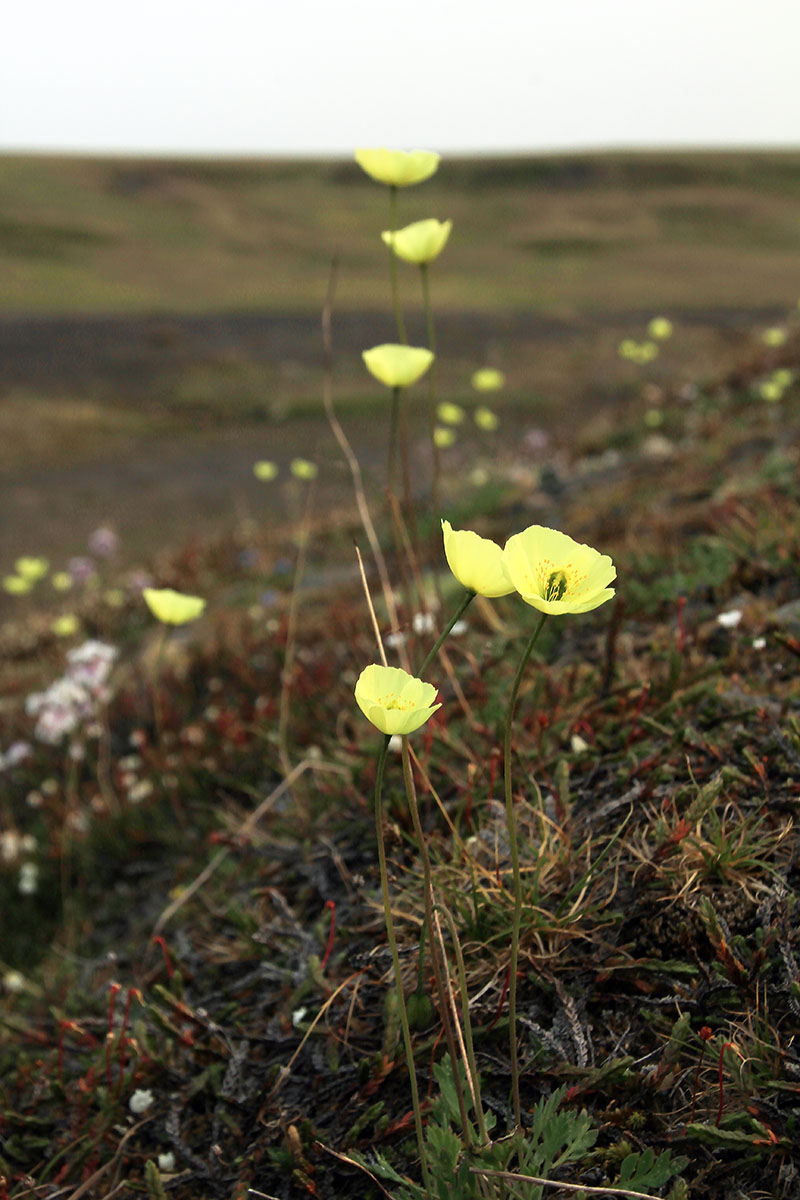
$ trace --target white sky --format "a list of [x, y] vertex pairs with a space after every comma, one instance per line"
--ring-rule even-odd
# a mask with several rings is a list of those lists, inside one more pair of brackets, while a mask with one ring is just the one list
[[356, 145], [383, 145], [462, 151], [677, 145], [800, 145], [800, 0], [456, 0], [225, 0], [18, 0], [4, 8], [0, 91], [0, 149], [230, 154], [350, 154]]

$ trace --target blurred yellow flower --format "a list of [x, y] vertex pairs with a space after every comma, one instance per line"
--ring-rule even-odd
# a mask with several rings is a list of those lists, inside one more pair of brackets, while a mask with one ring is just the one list
[[32, 582], [37, 581], [45, 576], [49, 569], [49, 563], [47, 559], [40, 557], [24, 556], [17, 559], [15, 565], [16, 574]]
[[495, 413], [487, 407], [481, 406], [475, 410], [474, 415], [475, 424], [481, 429], [488, 432], [493, 432], [497, 430], [499, 426], [499, 420]]
[[452, 227], [452, 219], [442, 222], [432, 218], [417, 221], [397, 231], [384, 231], [381, 236], [384, 243], [391, 247], [397, 256], [410, 263], [419, 264], [427, 263], [437, 258], [447, 243]]
[[790, 387], [794, 381], [795, 375], [791, 369], [785, 368], [778, 368], [772, 372], [771, 379], [782, 388]]
[[149, 609], [158, 620], [166, 624], [182, 625], [196, 619], [200, 616], [206, 605], [205, 599], [190, 595], [179, 593], [171, 589], [144, 588], [142, 594]]
[[449, 566], [454, 576], [466, 589], [489, 598], [494, 598], [511, 593], [515, 588], [507, 570], [502, 549], [493, 541], [468, 530], [454, 531], [448, 521], [441, 520], [445, 554]]
[[422, 726], [442, 704], [434, 703], [437, 694], [436, 688], [398, 668], [372, 664], [362, 671], [355, 688], [355, 699], [362, 712], [373, 725], [383, 733], [389, 735], [407, 735]]
[[463, 421], [465, 414], [464, 409], [460, 406], [451, 402], [443, 402], [438, 405], [436, 410], [438, 418], [447, 424], [455, 425], [459, 424]]
[[764, 330], [762, 337], [763, 342], [766, 346], [775, 348], [784, 345], [787, 340], [787, 334], [785, 330], [779, 327], [774, 327]]
[[623, 358], [631, 361], [635, 360], [638, 354], [638, 344], [632, 339], [625, 339], [618, 345], [618, 355]]
[[106, 604], [113, 608], [122, 608], [125, 602], [125, 594], [123, 590], [119, 588], [111, 588], [106, 590], [103, 597]]
[[388, 387], [409, 387], [419, 380], [430, 367], [434, 357], [433, 353], [425, 348], [408, 346], [400, 344], [383, 344], [362, 352], [362, 357], [368, 370], [375, 378]]
[[617, 576], [611, 558], [584, 544], [577, 543], [563, 532], [535, 525], [509, 538], [504, 550], [505, 565], [513, 585], [524, 601], [541, 612], [556, 615], [591, 611], [612, 597], [616, 592], [608, 586]]
[[471, 378], [471, 382], [474, 389], [480, 392], [490, 392], [500, 390], [505, 384], [505, 375], [500, 371], [494, 368], [486, 367], [475, 371]]
[[435, 426], [433, 433], [433, 440], [435, 445], [440, 449], [445, 449], [450, 447], [456, 442], [456, 434], [452, 428], [441, 426]]
[[658, 340], [664, 340], [668, 339], [672, 336], [673, 330], [672, 322], [667, 317], [659, 316], [652, 319], [649, 323], [647, 329], [648, 335], [652, 338]]
[[60, 571], [53, 574], [51, 581], [52, 587], [58, 591], [66, 591], [71, 589], [73, 585], [73, 578], [68, 572]]
[[71, 636], [77, 632], [79, 628], [79, 622], [77, 616], [73, 614], [64, 614], [53, 621], [51, 625], [51, 630], [57, 637], [67, 637]]
[[391, 186], [404, 187], [422, 182], [434, 174], [440, 162], [440, 155], [433, 152], [418, 150], [410, 152], [381, 148], [359, 149], [355, 152], [355, 160], [369, 176], [377, 181]]
[[3, 587], [6, 592], [11, 595], [22, 595], [32, 591], [33, 583], [28, 579], [18, 575], [9, 575], [4, 578], [3, 583]]
[[762, 399], [771, 403], [779, 402], [783, 396], [784, 388], [777, 382], [773, 379], [763, 380], [759, 386], [759, 393]]
[[645, 424], [650, 428], [658, 428], [662, 426], [664, 422], [664, 415], [662, 410], [658, 408], [651, 408], [645, 411], [644, 418]]
[[318, 473], [318, 469], [316, 465], [308, 460], [301, 458], [295, 458], [290, 465], [291, 474], [297, 479], [309, 481], [315, 479]]
[[265, 461], [259, 461], [254, 464], [253, 471], [256, 478], [261, 481], [272, 481], [278, 476], [278, 467], [274, 462], [263, 460]]

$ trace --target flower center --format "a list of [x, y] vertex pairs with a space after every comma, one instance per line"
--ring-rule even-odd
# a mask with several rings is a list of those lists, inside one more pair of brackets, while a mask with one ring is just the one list
[[413, 703], [407, 700], [403, 702], [396, 693], [388, 693], [377, 697], [377, 704], [381, 707], [388, 710], [397, 710], [406, 711], [414, 707]]
[[567, 589], [567, 581], [565, 573], [559, 570], [550, 573], [543, 590], [543, 599], [550, 601], [558, 601], [562, 599]]

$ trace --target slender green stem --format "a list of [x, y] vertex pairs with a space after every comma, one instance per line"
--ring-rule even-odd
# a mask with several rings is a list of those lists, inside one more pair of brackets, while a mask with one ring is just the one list
[[518, 1128], [521, 1124], [521, 1114], [517, 1044], [516, 1013], [517, 970], [522, 902], [522, 892], [519, 862], [518, 842], [512, 794], [510, 757], [511, 753], [511, 731], [517, 697], [524, 671], [545, 622], [547, 614], [543, 613], [527, 645], [520, 662], [509, 699], [506, 721], [504, 743], [504, 781], [507, 821], [514, 883], [514, 905], [509, 983], [509, 1029], [513, 1100], [515, 1123]]
[[390, 738], [386, 735], [378, 760], [375, 789], [375, 818], [384, 913], [388, 939], [391, 951], [410, 1083], [417, 1141], [424, 1187], [427, 1197], [432, 1200], [432, 1191], [426, 1154], [413, 1051], [402, 982], [400, 965], [391, 910], [383, 831], [383, 779]]
[[433, 933], [433, 914], [434, 904], [430, 860], [420, 820], [410, 759], [407, 736], [402, 736], [402, 757], [403, 773], [410, 810], [423, 868], [423, 881], [425, 904], [425, 920], [429, 936], [431, 957], [435, 979], [440, 1012], [453, 1068], [453, 1079], [458, 1101], [465, 1149], [471, 1149], [471, 1140], [469, 1123], [458, 1071], [459, 1059], [451, 1022], [449, 999], [444, 985], [436, 942]]
[[160, 691], [160, 681], [161, 669], [167, 634], [167, 626], [162, 623], [160, 627], [157, 646], [153, 666], [152, 684], [153, 700], [153, 709], [156, 739], [159, 749], [163, 749], [163, 716]]
[[[408, 340], [400, 301], [397, 264], [397, 256], [391, 243], [389, 247], [390, 272], [392, 296], [398, 336], [401, 343], [406, 344]], [[397, 185], [390, 185], [390, 226], [391, 232], [395, 232], [397, 228]]]
[[427, 333], [428, 349], [435, 355], [427, 375], [428, 383], [429, 405], [428, 415], [433, 461], [432, 492], [432, 502], [434, 514], [440, 511], [439, 494], [440, 490], [441, 456], [434, 436], [436, 416], [437, 376], [436, 341], [435, 326], [431, 301], [428, 263], [420, 263], [420, 271]]
[[388, 485], [390, 492], [394, 495], [396, 468], [397, 448], [401, 391], [400, 387], [394, 387], [392, 391], [388, 461]]
[[434, 659], [446, 639], [457, 622], [462, 616], [471, 602], [475, 598], [476, 592], [466, 589], [458, 607], [451, 619], [424, 660], [417, 674], [420, 679], [427, 668]]

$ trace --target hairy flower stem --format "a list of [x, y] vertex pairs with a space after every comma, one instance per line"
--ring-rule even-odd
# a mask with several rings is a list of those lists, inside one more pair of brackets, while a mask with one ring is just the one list
[[390, 738], [386, 736], [378, 759], [375, 789], [375, 816], [382, 894], [386, 929], [392, 957], [404, 1043], [408, 1067], [416, 1133], [425, 1193], [429, 1200], [433, 1197], [425, 1148], [421, 1113], [411, 1038], [402, 983], [400, 964], [391, 910], [383, 833], [383, 804], [382, 793], [384, 773]]
[[441, 647], [457, 622], [463, 615], [470, 603], [475, 597], [476, 593], [470, 589], [466, 589], [458, 607], [451, 619], [424, 660], [417, 674], [421, 678], [428, 667], [438, 653]]
[[517, 1129], [521, 1126], [521, 1114], [516, 1022], [516, 1001], [517, 971], [522, 902], [522, 894], [517, 833], [512, 794], [511, 773], [511, 731], [517, 697], [524, 671], [548, 615], [543, 613], [526, 647], [518, 668], [509, 699], [506, 721], [504, 743], [504, 783], [508, 833], [511, 852], [514, 887], [514, 906], [512, 931], [509, 991], [509, 1031], [514, 1116]]
[[429, 855], [420, 820], [412, 771], [407, 736], [402, 736], [402, 759], [404, 782], [423, 868], [423, 881], [425, 904], [425, 925], [428, 932], [431, 959], [435, 980], [440, 1012], [453, 1068], [453, 1079], [458, 1101], [464, 1145], [468, 1151], [472, 1145], [466, 1108], [458, 1070], [459, 1057], [453, 1032], [448, 994], [445, 988], [436, 940], [433, 936], [433, 918], [434, 902]]
[[[390, 264], [390, 273], [392, 296], [399, 341], [403, 344], [407, 344], [407, 335], [399, 295], [397, 259], [393, 246], [390, 242], [388, 249]], [[397, 228], [397, 185], [390, 185], [390, 229], [393, 234]]]
[[437, 383], [436, 374], [437, 370], [435, 326], [431, 301], [428, 263], [424, 262], [420, 264], [420, 270], [427, 334], [428, 348], [434, 355], [428, 374], [429, 406], [429, 427], [433, 459], [432, 494], [433, 513], [438, 513], [440, 509], [439, 493], [440, 489], [441, 457], [434, 435], [436, 412]]

